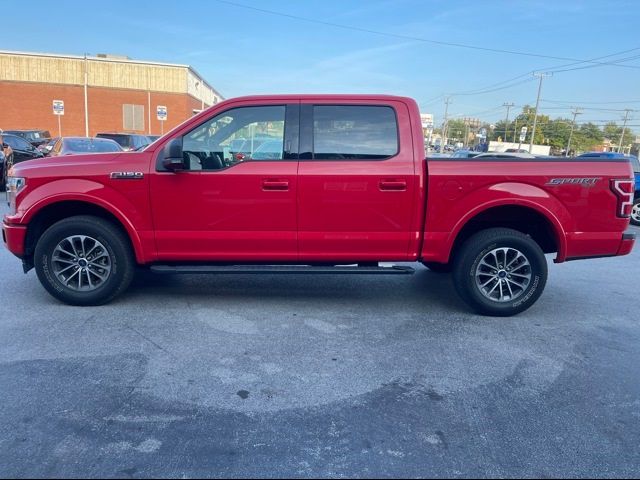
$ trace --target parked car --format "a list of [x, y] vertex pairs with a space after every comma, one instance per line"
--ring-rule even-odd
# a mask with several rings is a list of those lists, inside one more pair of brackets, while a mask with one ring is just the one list
[[49, 156], [75, 155], [82, 153], [105, 153], [122, 152], [123, 150], [119, 144], [113, 140], [104, 138], [86, 137], [62, 137], [57, 140], [50, 152]]
[[51, 138], [51, 133], [47, 130], [4, 130], [6, 131], [3, 133], [15, 135], [23, 138], [36, 147], [48, 142]]
[[13, 162], [13, 150], [8, 144], [4, 142], [3, 137], [3, 133], [0, 129], [0, 147], [1, 159], [2, 159], [0, 167], [0, 186], [3, 190], [6, 184], [7, 174], [8, 171]]
[[633, 225], [640, 226], [640, 162], [637, 156], [629, 156], [633, 167], [635, 178], [635, 189], [634, 202], [631, 217], [631, 222]]
[[[225, 100], [195, 116], [141, 152], [88, 155], [25, 162], [14, 167], [8, 180], [9, 209], [3, 220], [3, 237], [8, 249], [22, 260], [25, 273], [34, 268], [43, 287], [58, 300], [75, 305], [97, 305], [109, 302], [127, 289], [139, 264], [154, 273], [251, 273], [412, 274], [415, 269], [406, 265], [389, 265], [385, 262], [421, 262], [433, 271], [453, 270], [453, 283], [462, 300], [482, 315], [512, 316], [532, 306], [543, 292], [548, 277], [546, 254], [555, 254], [555, 262], [629, 254], [635, 244], [635, 234], [628, 229], [634, 190], [633, 172], [627, 159], [584, 160], [517, 157], [505, 157], [498, 163], [491, 158], [425, 158], [419, 105], [410, 98], [382, 95], [274, 95]], [[274, 124], [283, 125], [277, 138], [285, 146], [282, 159], [266, 159], [229, 164], [229, 141], [244, 132], [265, 129]]]
[[146, 135], [123, 133], [99, 133], [95, 136], [98, 138], [105, 138], [113, 140], [119, 144], [123, 149], [125, 151], [133, 151], [138, 150], [152, 143], [150, 139]]
[[29, 142], [20, 136], [9, 134], [6, 131], [2, 134], [3, 142], [12, 148], [12, 157], [9, 163], [9, 167], [24, 161], [44, 157], [44, 154]]
[[482, 153], [473, 158], [479, 159], [484, 158], [491, 158], [506, 159], [510, 158], [514, 159], [523, 158], [536, 158], [536, 156], [527, 152], [515, 152], [511, 153], [501, 152], [488, 152]]
[[474, 151], [470, 150], [460, 149], [454, 152], [451, 156], [451, 158], [472, 158], [478, 156], [481, 152]]
[[53, 147], [60, 137], [56, 137], [51, 139], [47, 142], [42, 144], [37, 147], [41, 152], [45, 154], [45, 155], [49, 153]]

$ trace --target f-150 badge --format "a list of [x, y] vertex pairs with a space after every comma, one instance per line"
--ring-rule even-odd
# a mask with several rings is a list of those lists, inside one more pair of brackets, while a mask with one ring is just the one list
[[578, 177], [576, 178], [554, 178], [549, 181], [544, 185], [551, 186], [558, 186], [568, 184], [575, 184], [584, 186], [589, 187], [595, 185], [602, 177]]
[[110, 174], [110, 178], [113, 179], [142, 179], [145, 175], [141, 172], [111, 172]]

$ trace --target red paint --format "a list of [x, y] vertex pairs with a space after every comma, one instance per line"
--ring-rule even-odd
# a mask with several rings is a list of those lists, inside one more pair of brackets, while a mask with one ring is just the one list
[[[418, 106], [409, 98], [376, 95], [261, 96], [232, 99], [219, 104], [186, 121], [144, 152], [51, 158], [25, 162], [14, 167], [14, 176], [27, 177], [27, 185], [18, 195], [16, 212], [6, 216], [4, 228], [8, 248], [19, 257], [24, 255], [25, 227], [43, 207], [62, 201], [84, 201], [108, 211], [120, 222], [131, 240], [139, 264], [166, 261], [310, 262], [405, 261], [448, 261], [457, 236], [471, 219], [493, 207], [521, 206], [539, 213], [548, 221], [558, 247], [557, 262], [579, 257], [629, 254], [634, 240], [622, 238], [630, 220], [618, 216], [620, 200], [609, 186], [612, 179], [633, 179], [630, 164], [617, 162], [489, 162], [430, 159], [424, 162], [424, 147]], [[388, 160], [329, 161], [291, 160], [273, 161], [244, 161], [222, 171], [156, 172], [156, 162], [166, 143], [227, 109], [242, 106], [294, 104], [299, 103], [385, 105], [394, 108], [399, 124], [399, 153]], [[594, 185], [550, 184], [552, 178], [591, 177], [599, 179]], [[143, 179], [111, 180], [110, 172], [143, 172]]]

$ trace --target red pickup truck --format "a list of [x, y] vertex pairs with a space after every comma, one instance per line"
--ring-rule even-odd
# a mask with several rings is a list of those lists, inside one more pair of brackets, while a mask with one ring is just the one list
[[421, 262], [434, 271], [451, 271], [460, 297], [481, 314], [509, 316], [529, 308], [540, 297], [547, 279], [546, 253], [555, 253], [555, 262], [629, 254], [636, 237], [627, 231], [634, 192], [633, 168], [625, 159], [483, 158], [426, 158], [418, 106], [411, 98], [377, 95], [285, 95], [236, 98], [221, 103], [192, 118], [141, 151], [38, 159], [13, 166], [8, 181], [9, 212], [3, 219], [3, 237], [9, 250], [23, 260], [25, 273], [34, 267], [42, 284], [57, 299], [76, 306], [107, 303], [127, 288], [138, 266], [160, 273], [327, 273], [412, 274], [412, 267], [385, 264], [389, 262]]

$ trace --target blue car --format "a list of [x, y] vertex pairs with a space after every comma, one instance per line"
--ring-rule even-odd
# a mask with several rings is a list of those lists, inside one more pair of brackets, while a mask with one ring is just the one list
[[640, 226], [640, 163], [638, 157], [631, 155], [625, 155], [613, 152], [590, 152], [578, 156], [575, 158], [629, 158], [632, 164], [635, 176], [635, 188], [634, 203], [630, 220], [632, 225]]

